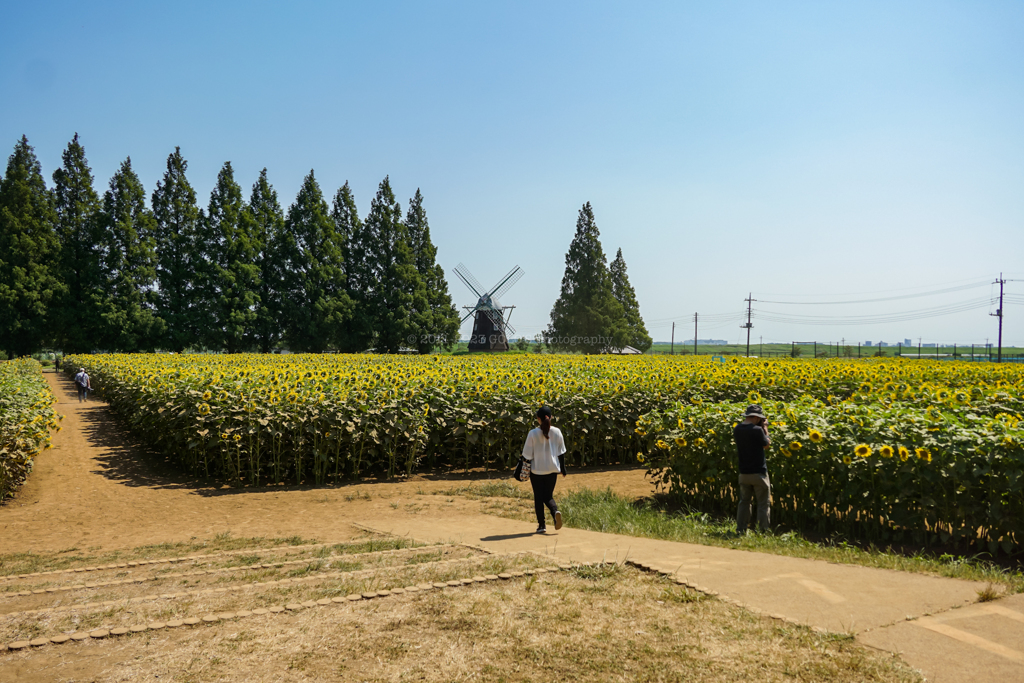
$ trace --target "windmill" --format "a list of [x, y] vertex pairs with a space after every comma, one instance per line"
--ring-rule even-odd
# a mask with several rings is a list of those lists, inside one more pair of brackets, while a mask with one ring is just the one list
[[468, 312], [461, 322], [475, 315], [473, 330], [468, 349], [470, 352], [479, 351], [508, 351], [508, 334], [515, 334], [515, 331], [507, 321], [506, 310], [511, 310], [515, 306], [502, 306], [499, 301], [499, 297], [505, 294], [523, 275], [524, 271], [518, 266], [501, 278], [495, 286], [485, 291], [480, 282], [460, 263], [453, 269], [456, 274], [478, 299], [476, 306], [463, 306]]

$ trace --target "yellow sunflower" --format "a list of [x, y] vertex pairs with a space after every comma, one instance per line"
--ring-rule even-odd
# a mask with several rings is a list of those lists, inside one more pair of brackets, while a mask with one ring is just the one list
[[891, 458], [894, 454], [894, 450], [891, 446], [887, 445], [880, 446], [879, 453], [883, 458]]
[[814, 443], [820, 443], [823, 439], [822, 433], [814, 429], [810, 429], [808, 435], [809, 439]]
[[859, 444], [855, 447], [854, 452], [858, 457], [865, 458], [869, 457], [872, 453], [871, 447], [866, 444]]

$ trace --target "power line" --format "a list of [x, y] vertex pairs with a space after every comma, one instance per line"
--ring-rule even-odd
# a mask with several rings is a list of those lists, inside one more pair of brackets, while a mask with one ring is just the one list
[[987, 297], [949, 305], [908, 311], [884, 315], [844, 316], [809, 316], [757, 309], [754, 314], [758, 319], [773, 322], [806, 325], [853, 325], [876, 324], [895, 322], [901, 322], [948, 315], [987, 307], [996, 302], [994, 298]]
[[792, 305], [838, 305], [882, 302], [924, 297], [955, 292], [979, 287], [991, 284], [987, 282], [980, 282], [971, 284], [920, 293], [878, 298], [841, 301], [791, 301], [759, 300], [760, 302], [765, 303]]

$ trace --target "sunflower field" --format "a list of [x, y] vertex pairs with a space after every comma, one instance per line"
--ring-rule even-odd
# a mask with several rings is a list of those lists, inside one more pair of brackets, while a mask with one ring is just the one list
[[747, 402], [762, 402], [773, 420], [770, 473], [775, 494], [775, 519], [790, 525], [870, 539], [919, 538], [987, 543], [1019, 549], [1023, 530], [1021, 416], [1024, 411], [1024, 366], [897, 359], [731, 359], [718, 363], [710, 357], [526, 355], [436, 356], [326, 355], [143, 355], [69, 356], [65, 368], [86, 367], [100, 393], [130, 430], [191, 473], [238, 486], [284, 483], [325, 483], [369, 474], [395, 476], [421, 467], [510, 468], [517, 459], [537, 405], [550, 404], [570, 449], [569, 464], [644, 463], [658, 481], [700, 509], [728, 511], [735, 503], [735, 451], [730, 430]]
[[53, 407], [56, 401], [43, 377], [40, 364], [33, 359], [25, 358], [0, 363], [0, 501], [5, 500], [23, 483], [31, 470], [35, 456], [50, 444], [50, 430], [59, 430], [59, 417]]

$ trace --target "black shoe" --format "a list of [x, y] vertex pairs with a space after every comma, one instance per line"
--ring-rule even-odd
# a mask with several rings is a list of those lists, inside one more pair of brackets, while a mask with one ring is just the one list
[[542, 534], [546, 533], [546, 527], [542, 526], [539, 526], [536, 531], [535, 533]]

